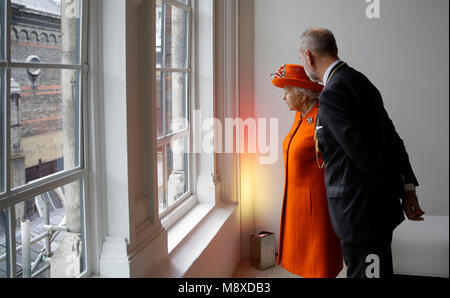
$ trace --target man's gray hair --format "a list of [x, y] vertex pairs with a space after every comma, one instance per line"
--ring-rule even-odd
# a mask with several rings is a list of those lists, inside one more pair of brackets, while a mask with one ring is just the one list
[[299, 51], [305, 51], [307, 50], [316, 52], [322, 55], [338, 56], [338, 49], [337, 44], [335, 38], [333, 34], [330, 30], [323, 28], [310, 28], [303, 33], [300, 37], [299, 46]]

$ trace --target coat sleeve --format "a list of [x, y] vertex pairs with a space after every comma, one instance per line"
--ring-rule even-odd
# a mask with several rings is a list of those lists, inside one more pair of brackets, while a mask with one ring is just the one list
[[373, 143], [369, 141], [368, 135], [364, 133], [362, 125], [352, 111], [352, 103], [349, 97], [341, 90], [337, 88], [329, 88], [324, 91], [321, 96], [320, 107], [320, 118], [322, 123], [329, 129], [348, 157], [365, 173], [370, 176], [379, 164], [381, 160], [380, 151], [373, 147]]
[[413, 184], [417, 187], [419, 185], [410, 163], [409, 157], [407, 152], [403, 141], [398, 134], [392, 121], [389, 117], [387, 112], [383, 107], [383, 111], [386, 123], [386, 127], [390, 142], [392, 146], [393, 150], [393, 154], [395, 154], [394, 160], [397, 162], [397, 167], [405, 179], [404, 184]]

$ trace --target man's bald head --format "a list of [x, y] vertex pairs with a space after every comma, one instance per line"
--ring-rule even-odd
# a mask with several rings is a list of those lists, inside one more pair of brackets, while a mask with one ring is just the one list
[[299, 46], [299, 51], [303, 52], [306, 51], [312, 51], [321, 56], [338, 57], [338, 49], [336, 41], [334, 36], [332, 32], [327, 29], [323, 28], [310, 28], [303, 33], [300, 37]]

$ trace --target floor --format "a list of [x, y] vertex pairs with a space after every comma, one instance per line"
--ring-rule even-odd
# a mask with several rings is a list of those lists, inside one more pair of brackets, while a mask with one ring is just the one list
[[[236, 269], [233, 275], [233, 278], [301, 278], [301, 277], [291, 273], [287, 271], [280, 266], [275, 266], [270, 268], [263, 271], [260, 271], [252, 266], [248, 258], [247, 259], [243, 259]], [[342, 271], [336, 278], [346, 278], [346, 269], [344, 264], [344, 268]]]

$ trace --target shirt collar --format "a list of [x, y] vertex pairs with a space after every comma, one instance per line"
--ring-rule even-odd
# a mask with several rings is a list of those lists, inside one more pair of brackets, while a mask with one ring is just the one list
[[341, 62], [341, 60], [338, 60], [336, 61], [332, 64], [331, 64], [325, 73], [323, 79], [323, 85], [326, 86], [328, 79], [332, 70], [337, 64]]

